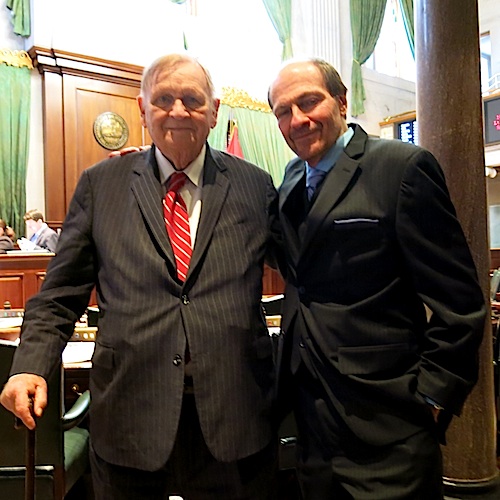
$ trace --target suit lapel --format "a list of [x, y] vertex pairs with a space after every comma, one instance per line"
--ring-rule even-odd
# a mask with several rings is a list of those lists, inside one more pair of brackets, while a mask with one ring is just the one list
[[207, 149], [203, 171], [203, 184], [202, 207], [201, 214], [197, 230], [196, 240], [191, 259], [186, 283], [188, 283], [200, 262], [201, 258], [206, 251], [212, 237], [214, 229], [218, 221], [225, 202], [229, 186], [229, 180], [222, 173], [226, 168], [223, 163], [214, 159], [211, 148], [207, 144]]
[[155, 157], [153, 147], [146, 155], [146, 162], [137, 162], [135, 169], [136, 176], [132, 183], [131, 187], [142, 214], [160, 250], [166, 259], [170, 260], [175, 267], [174, 255], [169, 241], [164, 222], [162, 205], [163, 193], [162, 187], [159, 180], [158, 168]]
[[305, 169], [304, 162], [297, 158], [290, 163], [285, 173], [284, 180], [282, 184], [279, 189], [279, 207], [280, 211], [287, 211], [286, 205], [290, 202], [290, 196], [292, 192], [296, 186], [301, 180], [305, 174]]
[[303, 206], [301, 197], [304, 196], [305, 184], [304, 178], [305, 174], [304, 162], [298, 159], [290, 163], [285, 174], [284, 180], [279, 189], [279, 195], [280, 223], [287, 242], [287, 250], [295, 267], [298, 261], [300, 248], [300, 242], [297, 229], [299, 224], [298, 218], [304, 215], [300, 213]]
[[327, 175], [315, 201], [312, 206], [307, 217], [303, 237], [301, 249], [301, 256], [303, 255], [315, 234], [318, 230], [326, 217], [335, 206], [339, 203], [347, 189], [353, 180], [358, 168], [359, 162], [350, 158], [343, 154], [339, 159], [334, 167]]
[[342, 200], [352, 186], [356, 179], [362, 173], [359, 169], [360, 158], [364, 152], [367, 139], [367, 135], [359, 126], [354, 125], [354, 135], [333, 168], [327, 175], [315, 201], [312, 206], [306, 219], [301, 248], [300, 257], [302, 257], [307, 250], [314, 236], [321, 226], [327, 216]]

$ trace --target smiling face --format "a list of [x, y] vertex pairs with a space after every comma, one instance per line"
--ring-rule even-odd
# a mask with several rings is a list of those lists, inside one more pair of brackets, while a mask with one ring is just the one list
[[306, 161], [313, 167], [317, 164], [337, 140], [347, 129], [346, 116], [347, 106], [345, 95], [332, 96], [327, 90], [323, 76], [319, 70], [313, 63], [308, 61], [288, 64], [280, 73], [270, 88], [269, 96], [273, 111], [278, 120], [279, 127], [290, 148], [302, 159]]
[[186, 168], [199, 154], [209, 134], [210, 130], [216, 123], [219, 101], [213, 97], [206, 74], [198, 63], [189, 59], [181, 59], [172, 64], [165, 64], [157, 68], [143, 87], [141, 95], [137, 98], [141, 113], [141, 122], [149, 131], [154, 143], [179, 171]]

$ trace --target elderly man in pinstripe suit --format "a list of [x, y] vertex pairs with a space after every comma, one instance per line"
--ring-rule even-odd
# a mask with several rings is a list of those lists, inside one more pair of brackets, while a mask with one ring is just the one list
[[[31, 428], [35, 425], [28, 408], [28, 396], [34, 396], [34, 412], [41, 416], [47, 399], [45, 379], [60, 361], [60, 355], [88, 301], [93, 287], [97, 286], [100, 314], [99, 329], [90, 380], [92, 397], [90, 424], [92, 469], [96, 499], [160, 499], [176, 493], [187, 499], [272, 499], [271, 486], [276, 460], [275, 441], [270, 416], [272, 402], [273, 368], [272, 348], [260, 306], [264, 258], [272, 253], [277, 196], [270, 176], [252, 164], [209, 147], [205, 140], [216, 123], [218, 104], [209, 74], [198, 62], [186, 56], [172, 55], [159, 58], [145, 71], [138, 101], [144, 126], [148, 128], [154, 143], [151, 150], [108, 159], [83, 172], [64, 223], [57, 254], [49, 267], [41, 292], [27, 303], [21, 339], [1, 401]], [[191, 253], [186, 277], [179, 275], [161, 207], [170, 175], [182, 170], [188, 177], [179, 192], [188, 213]]]

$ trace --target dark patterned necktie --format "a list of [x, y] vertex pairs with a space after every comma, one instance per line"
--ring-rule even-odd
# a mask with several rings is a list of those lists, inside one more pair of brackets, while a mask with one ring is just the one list
[[163, 204], [164, 218], [167, 230], [175, 257], [178, 278], [184, 282], [186, 278], [192, 253], [189, 220], [186, 205], [182, 197], [180, 196], [179, 191], [184, 185], [187, 179], [186, 173], [178, 172], [172, 175], [168, 182], [167, 192]]

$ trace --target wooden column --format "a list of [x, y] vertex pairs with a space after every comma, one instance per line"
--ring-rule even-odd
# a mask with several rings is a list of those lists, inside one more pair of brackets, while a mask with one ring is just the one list
[[[436, 156], [444, 170], [452, 197], [474, 256], [486, 301], [489, 306], [489, 253], [487, 231], [487, 213], [481, 96], [479, 66], [479, 42], [478, 9], [476, 0], [415, 0], [416, 59], [417, 67], [417, 115], [419, 144], [428, 149]], [[494, 400], [493, 357], [491, 325], [488, 320], [480, 354], [481, 365], [479, 381], [467, 401], [460, 419], [455, 417], [447, 435], [448, 445], [443, 448], [445, 485], [448, 491], [475, 492], [484, 489], [498, 488], [498, 472], [496, 464], [496, 422]]]

